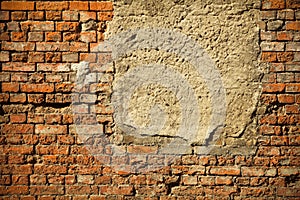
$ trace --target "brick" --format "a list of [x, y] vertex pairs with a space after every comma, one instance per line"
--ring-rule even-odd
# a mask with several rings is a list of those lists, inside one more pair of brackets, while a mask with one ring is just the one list
[[7, 11], [0, 11], [0, 21], [5, 21], [9, 20], [9, 12]]
[[286, 30], [292, 30], [299, 31], [300, 29], [300, 21], [289, 21], [287, 22], [286, 23]]
[[100, 21], [111, 21], [113, 18], [113, 12], [98, 12], [97, 15], [97, 19]]
[[282, 20], [276, 20], [274, 21], [268, 21], [267, 24], [267, 30], [270, 31], [277, 31], [282, 30], [282, 29], [284, 25], [284, 21]]
[[41, 42], [36, 44], [36, 50], [39, 51], [48, 51], [46, 52], [51, 51], [69, 51], [70, 47], [69, 48], [69, 43], [65, 42]]
[[18, 92], [19, 90], [19, 83], [16, 83], [10, 82], [8, 83], [2, 83], [2, 92]]
[[[70, 64], [66, 63], [41, 63], [37, 65], [37, 71], [54, 72], [66, 72], [70, 71]], [[61, 76], [59, 79], [61, 80]]]
[[65, 62], [78, 62], [79, 60], [79, 55], [78, 53], [74, 53], [66, 52], [67, 53], [63, 53], [62, 56], [62, 61]]
[[152, 146], [136, 145], [132, 146], [128, 146], [127, 149], [128, 153], [132, 153], [134, 154], [136, 153], [141, 154], [139, 153], [153, 154], [157, 152], [158, 148], [159, 147]]
[[10, 61], [10, 59], [9, 54], [10, 56], [9, 52], [1, 51], [0, 54], [0, 61], [2, 62], [6, 62]]
[[44, 33], [42, 32], [32, 32], [28, 33], [28, 41], [38, 42], [43, 41], [44, 35]]
[[287, 84], [286, 87], [286, 92], [297, 93], [299, 93], [300, 91], [300, 84], [298, 83], [294, 83], [296, 84], [289, 83], [291, 84]]
[[56, 63], [61, 62], [61, 52], [46, 52], [46, 58], [45, 56], [46, 62], [52, 63]]
[[90, 2], [90, 10], [101, 11], [111, 11], [113, 10], [113, 6], [112, 2]]
[[277, 191], [277, 195], [280, 196], [284, 197], [282, 198], [284, 199], [288, 199], [289, 197], [294, 198], [296, 197], [297, 200], [297, 197], [300, 197], [300, 188], [298, 187], [294, 188], [286, 187], [278, 187]]
[[92, 31], [88, 31], [90, 32], [82, 32], [81, 31], [79, 40], [82, 42], [88, 43], [95, 42], [96, 42], [96, 32]]
[[28, 54], [27, 52], [24, 52], [20, 53], [13, 53], [11, 54], [11, 58], [13, 62], [11, 63], [7, 63], [5, 64], [6, 66], [11, 65], [17, 65], [15, 66], [19, 65], [20, 62], [25, 63], [23, 64], [27, 64], [24, 62], [27, 62], [28, 58]]
[[49, 20], [58, 21], [62, 19], [62, 12], [60, 11], [47, 11], [46, 14], [46, 20]]
[[96, 12], [86, 11], [80, 11], [79, 14], [81, 23], [82, 22], [86, 22], [90, 20], [96, 20], [97, 18], [97, 14]]
[[300, 112], [300, 106], [298, 105], [286, 105], [285, 108], [286, 113], [289, 114], [299, 114]]
[[12, 22], [8, 22], [7, 25], [7, 30], [10, 31], [20, 31], [20, 23], [19, 22], [11, 21]]
[[36, 9], [39, 10], [67, 10], [69, 7], [69, 2], [65, 1], [66, 2], [56, 1], [50, 1], [46, 2], [36, 2]]
[[9, 101], [9, 94], [7, 93], [0, 93], [0, 103], [4, 103]]
[[26, 20], [27, 18], [26, 12], [21, 12], [17, 11], [19, 12], [12, 12], [11, 15], [11, 19], [15, 21], [15, 20], [19, 21], [17, 20]]
[[8, 133], [6, 134], [10, 133], [23, 134], [33, 134], [33, 125], [29, 124], [7, 124], [2, 127], [3, 134], [4, 133]]
[[49, 83], [37, 84], [31, 84], [27, 83], [25, 84], [21, 84], [21, 90], [22, 92], [35, 93], [50, 93], [54, 91], [54, 85]]
[[35, 129], [35, 133], [40, 134], [66, 134], [67, 132], [67, 126], [63, 125], [36, 125]]
[[37, 104], [42, 103], [45, 101], [44, 94], [30, 94], [26, 95], [28, 96], [28, 102], [31, 103], [39, 103]]
[[78, 11], [63, 11], [62, 14], [62, 20], [67, 21], [78, 21], [79, 17], [79, 15]]
[[25, 42], [27, 38], [27, 36], [25, 32], [12, 32], [11, 35], [11, 40], [14, 41], [21, 41]]
[[271, 145], [277, 146], [282, 145], [288, 145], [289, 143], [289, 138], [285, 136], [271, 136]]
[[279, 10], [277, 13], [277, 19], [290, 20], [294, 20], [294, 11], [290, 9], [285, 9], [287, 10]]
[[22, 93], [18, 94], [10, 94], [10, 102], [13, 103], [25, 103], [26, 101], [26, 94]]
[[277, 147], [259, 147], [257, 155], [260, 156], [276, 156], [280, 155], [280, 149]]
[[284, 43], [276, 42], [263, 42], [262, 41], [261, 46], [262, 51], [283, 51], [284, 49]]
[[278, 73], [277, 76], [277, 82], [280, 83], [285, 83], [294, 82], [295, 80], [295, 78], [294, 73]]
[[285, 8], [285, 1], [283, 0], [262, 0], [262, 8], [263, 10], [276, 9], [281, 9]]
[[78, 30], [79, 28], [79, 23], [77, 22], [57, 22], [56, 26], [56, 30], [59, 31], [70, 31], [74, 32]]
[[9, 33], [7, 32], [3, 32], [5, 33], [0, 33], [0, 41], [9, 41], [10, 39]]
[[197, 185], [198, 181], [197, 180], [197, 176], [182, 176], [182, 181], [184, 185]]
[[76, 1], [72, 1], [71, 0], [69, 9], [72, 10], [88, 10], [89, 8], [88, 2]]
[[15, 51], [33, 51], [35, 48], [35, 44], [30, 42], [2, 42], [2, 50]]
[[281, 103], [295, 103], [295, 95], [285, 94], [281, 94], [279, 95], [278, 96], [278, 102]]
[[28, 19], [31, 20], [44, 20], [44, 12], [42, 11], [31, 11], [33, 12], [28, 12]]
[[291, 32], [283, 31], [279, 31], [281, 32], [277, 32], [277, 40], [284, 41], [291, 41], [293, 38], [293, 34]]
[[261, 60], [267, 62], [275, 62], [277, 60], [276, 53], [274, 52], [262, 52]]
[[287, 8], [297, 9], [300, 8], [300, 1], [298, 0], [287, 0], [286, 2]]
[[4, 10], [10, 10], [14, 11], [19, 10], [34, 10], [34, 2], [16, 1], [18, 2], [4, 1], [2, 2], [1, 3], [1, 9]]
[[287, 43], [286, 46], [286, 51], [300, 51], [300, 42], [296, 42], [292, 43]]
[[264, 84], [263, 87], [263, 92], [268, 93], [277, 93], [282, 92], [286, 89], [285, 88], [286, 85], [281, 83], [277, 83], [275, 84]]
[[25, 22], [21, 22], [21, 29], [24, 31], [29, 31], [27, 30], [34, 31], [54, 31], [54, 22], [50, 21], [29, 21]]
[[15, 175], [13, 176], [12, 177], [12, 183], [18, 185], [28, 185], [29, 181], [29, 180], [28, 176], [23, 176]]
[[39, 185], [34, 185], [30, 186], [30, 193], [33, 195], [49, 195], [54, 194], [52, 195], [64, 194], [64, 188], [63, 186], [53, 185], [41, 185], [43, 186]]
[[88, 52], [88, 45], [87, 43], [77, 42], [71, 42], [70, 45], [70, 51], [73, 52]]
[[276, 40], [276, 34], [275, 32], [267, 31], [263, 31], [263, 29], [260, 33], [260, 36], [261, 40], [266, 41], [264, 40], [268, 41], [272, 41]]
[[61, 41], [62, 36], [60, 32], [47, 32], [46, 35], [46, 41], [51, 41], [49, 42], [56, 41]]
[[217, 167], [211, 167], [210, 172], [210, 174], [217, 175], [230, 175], [234, 176], [236, 175], [240, 175], [240, 168], [238, 167], [219, 167], [215, 166]]

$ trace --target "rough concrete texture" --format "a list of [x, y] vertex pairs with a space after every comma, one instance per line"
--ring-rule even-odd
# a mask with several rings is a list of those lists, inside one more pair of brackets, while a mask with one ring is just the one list
[[[226, 118], [224, 128], [218, 140], [214, 143], [218, 145], [233, 146], [254, 146], [256, 138], [257, 119], [252, 117], [256, 110], [260, 89], [259, 83], [263, 67], [258, 61], [259, 53], [258, 35], [259, 31], [257, 24], [259, 16], [259, 2], [254, 0], [210, 1], [175, 0], [145, 1], [126, 0], [114, 2], [114, 18], [107, 25], [106, 39], [124, 31], [146, 28], [152, 28], [167, 29], [185, 34], [197, 42], [205, 51], [214, 63], [220, 74], [226, 93]], [[212, 109], [211, 100], [211, 95], [203, 78], [204, 74], [199, 75], [191, 64], [183, 58], [171, 53], [157, 49], [140, 49], [132, 52], [115, 61], [115, 82], [114, 87], [123, 76], [137, 66], [150, 65], [156, 63], [164, 65], [183, 75], [194, 92], [197, 99], [198, 108], [201, 116], [199, 120], [201, 128], [196, 137], [189, 143], [195, 145], [202, 145], [205, 138], [205, 133], [210, 123]], [[128, 118], [132, 118], [136, 126], [148, 126], [151, 120], [151, 113], [150, 108], [155, 104], [160, 104], [160, 109], [164, 110], [167, 117], [164, 126], [157, 135], [173, 135], [181, 122], [180, 104], [178, 104], [178, 96], [162, 86], [153, 84], [147, 86], [143, 85], [137, 89], [130, 100], [128, 111]], [[140, 141], [138, 136], [135, 141]], [[195, 51], [192, 47], [191, 52]]]

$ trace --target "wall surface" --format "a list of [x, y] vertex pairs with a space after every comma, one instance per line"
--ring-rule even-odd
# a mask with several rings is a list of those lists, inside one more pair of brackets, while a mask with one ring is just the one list
[[300, 151], [300, 0], [294, 0], [215, 0], [117, 0], [113, 2], [106, 1], [2, 1], [0, 15], [1, 64], [0, 77], [1, 82], [0, 184], [1, 199], [73, 199], [226, 199], [300, 199], [299, 179]]

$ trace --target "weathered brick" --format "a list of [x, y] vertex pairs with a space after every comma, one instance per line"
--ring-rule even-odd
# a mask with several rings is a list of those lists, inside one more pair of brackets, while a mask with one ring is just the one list
[[65, 1], [66, 2], [56, 1], [47, 1], [43, 2], [36, 2], [36, 9], [39, 10], [67, 10], [69, 7], [69, 2]]
[[217, 167], [211, 167], [210, 172], [210, 174], [217, 175], [230, 175], [234, 176], [236, 175], [240, 175], [240, 168], [238, 167], [221, 167], [215, 166]]
[[90, 2], [90, 10], [101, 11], [111, 11], [113, 10], [113, 6], [112, 2]]
[[1, 9], [4, 10], [13, 10], [11, 11], [20, 10], [34, 10], [34, 2], [17, 1], [17, 2], [8, 1], [5, 1], [1, 2]]
[[21, 84], [21, 86], [20, 87], [22, 92], [35, 93], [50, 93], [54, 91], [54, 85], [49, 83], [35, 84], [31, 84], [27, 83], [25, 84]]
[[300, 29], [300, 21], [289, 21], [287, 22], [286, 23], [286, 30], [290, 30], [299, 31]]
[[88, 10], [89, 8], [89, 2], [76, 1], [72, 1], [71, 0], [69, 9], [72, 10]]

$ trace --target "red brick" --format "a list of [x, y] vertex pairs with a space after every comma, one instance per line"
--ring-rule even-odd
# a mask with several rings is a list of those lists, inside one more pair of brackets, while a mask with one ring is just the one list
[[1, 2], [1, 9], [4, 10], [13, 10], [11, 11], [20, 10], [34, 10], [34, 2], [17, 1], [5, 1]]
[[22, 92], [37, 93], [50, 93], [54, 91], [54, 85], [50, 83], [36, 84], [31, 84], [27, 83], [25, 84], [21, 84], [21, 90]]
[[66, 134], [67, 132], [67, 127], [64, 125], [36, 125], [35, 129], [35, 133], [40, 134]]
[[69, 7], [69, 2], [65, 1], [67, 2], [55, 1], [50, 1], [46, 2], [36, 2], [36, 9], [39, 10], [67, 10]]
[[99, 21], [111, 21], [113, 18], [113, 12], [98, 12], [97, 17]]
[[4, 133], [9, 133], [24, 134], [28, 133], [29, 134], [33, 134], [33, 125], [29, 124], [7, 124], [3, 126], [2, 131]]
[[7, 32], [2, 32], [4, 33], [0, 33], [0, 41], [9, 41], [10, 39], [9, 33]]
[[291, 8], [295, 9], [300, 8], [300, 1], [298, 0], [286, 0], [286, 2], [287, 8]]
[[78, 12], [76, 11], [63, 11], [62, 14], [62, 20], [67, 21], [78, 21], [79, 17]]
[[279, 95], [278, 96], [278, 102], [281, 103], [295, 103], [295, 95], [285, 94], [281, 94]]
[[294, 53], [292, 52], [278, 52], [277, 55], [277, 60], [280, 62], [288, 62], [293, 60], [294, 58]]
[[0, 21], [10, 20], [9, 19], [9, 12], [7, 11], [0, 11]]
[[28, 185], [29, 181], [28, 176], [23, 176], [16, 175], [12, 176], [12, 183], [18, 185]]
[[[24, 186], [18, 185], [20, 186], [14, 185], [6, 187], [5, 191], [6, 192], [2, 194], [18, 195], [24, 195], [29, 194], [29, 188], [28, 186]], [[1, 191], [0, 189], [0, 193], [2, 193]]]
[[261, 60], [267, 62], [275, 62], [277, 60], [276, 53], [277, 52], [262, 52], [262, 55]]
[[46, 35], [46, 41], [51, 41], [49, 42], [54, 41], [61, 41], [62, 36], [60, 32], [47, 32]]
[[63, 186], [53, 185], [46, 185], [48, 186], [44, 185], [42, 186], [40, 185], [34, 185], [30, 186], [30, 193], [33, 195], [49, 195], [54, 194], [52, 195], [64, 194], [64, 188]]
[[26, 94], [22, 93], [18, 94], [10, 94], [10, 102], [13, 103], [25, 103], [26, 101]]
[[19, 90], [19, 83], [10, 82], [8, 83], [4, 82], [3, 84], [2, 82], [2, 92], [18, 92]]
[[9, 94], [7, 93], [0, 93], [0, 102], [3, 103], [8, 102], [9, 98]]
[[287, 84], [286, 87], [286, 92], [297, 93], [299, 93], [300, 91], [300, 83], [297, 83], [293, 84]]
[[299, 114], [300, 112], [300, 106], [298, 105], [286, 105], [285, 108], [287, 114]]
[[2, 42], [2, 50], [15, 51], [33, 51], [35, 47], [35, 44], [30, 42]]
[[277, 32], [277, 40], [284, 41], [291, 41], [293, 38], [293, 34], [290, 32]]
[[227, 166], [221, 167], [215, 166], [217, 167], [211, 167], [210, 172], [210, 174], [217, 175], [230, 175], [234, 176], [236, 175], [240, 175], [240, 168], [238, 167], [231, 167]]
[[287, 22], [286, 23], [286, 30], [292, 30], [299, 31], [300, 29], [300, 21], [289, 21]]
[[19, 155], [20, 154], [29, 155], [33, 153], [33, 146], [17, 145], [13, 145], [9, 146], [6, 146], [5, 152], [10, 154], [11, 155], [15, 154]]
[[262, 0], [262, 9], [264, 10], [277, 9], [281, 9], [285, 8], [285, 1], [283, 0]]
[[26, 33], [24, 32], [13, 32], [12, 31], [11, 36], [12, 41], [21, 41], [25, 42], [26, 40]]
[[88, 45], [87, 43], [75, 42], [71, 42], [70, 45], [70, 51], [73, 52], [88, 52]]
[[283, 92], [285, 88], [286, 85], [282, 83], [279, 83], [275, 84], [264, 84], [263, 87], [262, 91], [266, 93], [276, 93]]
[[42, 11], [31, 11], [33, 12], [28, 12], [28, 19], [31, 20], [44, 20], [44, 12]]
[[69, 9], [72, 10], [88, 10], [89, 8], [88, 2], [76, 1], [72, 1], [71, 0]]
[[19, 12], [12, 12], [11, 15], [12, 20], [15, 20], [13, 21], [18, 20], [26, 20], [27, 18], [26, 12], [21, 12], [17, 11]]
[[260, 156], [276, 156], [280, 155], [280, 149], [277, 147], [259, 147], [257, 155]]
[[59, 31], [71, 31], [73, 32], [79, 29], [79, 23], [77, 22], [57, 22], [56, 26], [56, 30]]
[[113, 6], [112, 2], [90, 2], [90, 10], [101, 11], [111, 11], [113, 10]]
[[34, 64], [18, 62], [11, 62], [9, 63], [4, 63], [2, 66], [2, 70], [5, 71], [14, 71], [31, 72], [35, 71], [35, 66]]
[[46, 14], [46, 20], [49, 20], [58, 21], [62, 19], [62, 12], [60, 11], [47, 11]]

